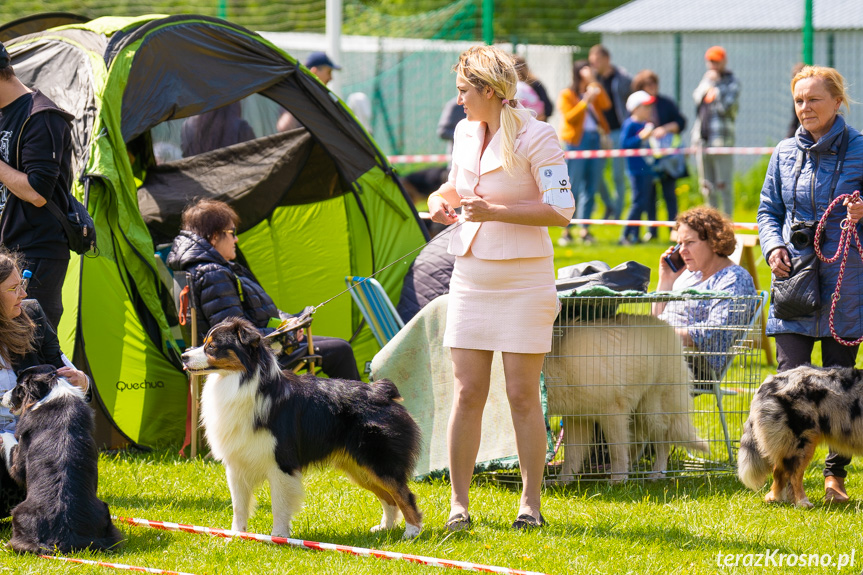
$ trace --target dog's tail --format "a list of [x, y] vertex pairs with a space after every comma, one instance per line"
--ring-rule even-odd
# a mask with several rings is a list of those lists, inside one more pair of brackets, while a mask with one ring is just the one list
[[668, 438], [672, 440], [675, 444], [704, 453], [709, 454], [710, 450], [709, 442], [698, 436], [698, 432], [692, 422], [689, 413], [680, 413], [672, 416], [668, 432]]
[[382, 402], [394, 401], [399, 402], [403, 399], [399, 391], [394, 383], [388, 379], [380, 379], [372, 383], [372, 393], [375, 398]]
[[753, 429], [752, 417], [750, 415], [744, 426], [744, 431], [740, 441], [740, 446], [738, 454], [738, 476], [741, 482], [750, 489], [757, 491], [762, 487], [771, 468], [771, 463], [761, 454]]

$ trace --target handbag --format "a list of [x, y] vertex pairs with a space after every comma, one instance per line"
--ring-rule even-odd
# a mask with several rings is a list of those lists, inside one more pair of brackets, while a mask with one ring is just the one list
[[806, 255], [792, 258], [792, 268], [788, 278], [773, 278], [771, 298], [775, 318], [785, 320], [793, 319], [808, 315], [821, 308], [819, 274], [820, 262], [816, 254], [813, 252]]
[[600, 149], [605, 150], [609, 150], [615, 148], [614, 142], [609, 133], [600, 131]]
[[84, 205], [67, 191], [68, 209], [65, 215], [60, 207], [52, 200], [48, 201], [45, 205], [61, 224], [67, 236], [69, 248], [77, 254], [83, 255], [92, 250], [96, 252], [96, 232], [93, 220]]
[[[656, 161], [654, 168], [656, 172], [659, 176], [667, 176], [673, 179], [680, 179], [688, 176], [688, 171], [686, 163], [686, 158], [684, 154], [677, 154], [663, 155], [655, 152], [654, 154]], [[679, 134], [669, 133], [661, 138], [649, 138], [650, 147], [654, 149], [673, 148], [682, 148], [682, 141]]]

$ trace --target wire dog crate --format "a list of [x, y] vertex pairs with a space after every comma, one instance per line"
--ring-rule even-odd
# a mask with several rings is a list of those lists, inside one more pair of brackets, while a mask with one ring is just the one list
[[736, 453], [751, 399], [761, 380], [761, 323], [763, 295], [740, 296], [712, 293], [674, 292], [631, 295], [561, 297], [563, 308], [556, 324], [551, 353], [545, 358], [544, 375], [548, 398], [548, 413], [556, 446], [546, 471], [551, 482], [640, 479], [734, 473], [736, 466]]

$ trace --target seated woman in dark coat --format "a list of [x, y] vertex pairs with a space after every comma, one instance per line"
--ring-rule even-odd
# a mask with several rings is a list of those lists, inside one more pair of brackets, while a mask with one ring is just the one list
[[[280, 311], [249, 269], [233, 261], [236, 257], [238, 215], [227, 203], [214, 200], [202, 200], [184, 209], [182, 217], [182, 231], [175, 239], [167, 260], [168, 267], [188, 272], [190, 286], [198, 303], [198, 332], [204, 335], [213, 326], [229, 317], [245, 317], [263, 332], [271, 331], [266, 328], [272, 318], [286, 319], [294, 316]], [[348, 341], [337, 338], [314, 336], [315, 354], [322, 356], [322, 369], [330, 378], [360, 380], [355, 357]], [[283, 357], [281, 362], [291, 359]]]

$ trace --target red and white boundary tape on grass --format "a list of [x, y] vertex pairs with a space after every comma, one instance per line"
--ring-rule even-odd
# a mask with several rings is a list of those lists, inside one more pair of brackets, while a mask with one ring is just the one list
[[[656, 155], [660, 156], [682, 154], [695, 154], [698, 149], [694, 147], [686, 148], [663, 148], [653, 149], [649, 148], [629, 149], [594, 150], [582, 150], [566, 151], [564, 156], [568, 159], [586, 159], [623, 157], [646, 156]], [[774, 151], [774, 147], [709, 147], [703, 149], [703, 153], [711, 155], [769, 155]], [[420, 155], [394, 155], [388, 157], [389, 162], [393, 164], [434, 163], [448, 163], [451, 158], [449, 154], [422, 154]]]
[[382, 559], [401, 560], [430, 566], [450, 568], [472, 571], [513, 575], [545, 575], [541, 573], [509, 568], [485, 565], [475, 563], [442, 559], [415, 555], [342, 545], [325, 543], [236, 531], [167, 522], [149, 520], [136, 518], [114, 517], [114, 521], [168, 531], [178, 531], [211, 535], [231, 539], [233, 538], [326, 551], [335, 551], [358, 556], [371, 557]]
[[53, 556], [49, 555], [40, 555], [39, 557], [45, 559], [103, 567], [139, 572], [169, 575], [194, 575], [189, 573], [166, 570], [127, 565], [118, 563], [113, 563], [81, 559], [77, 558]]

